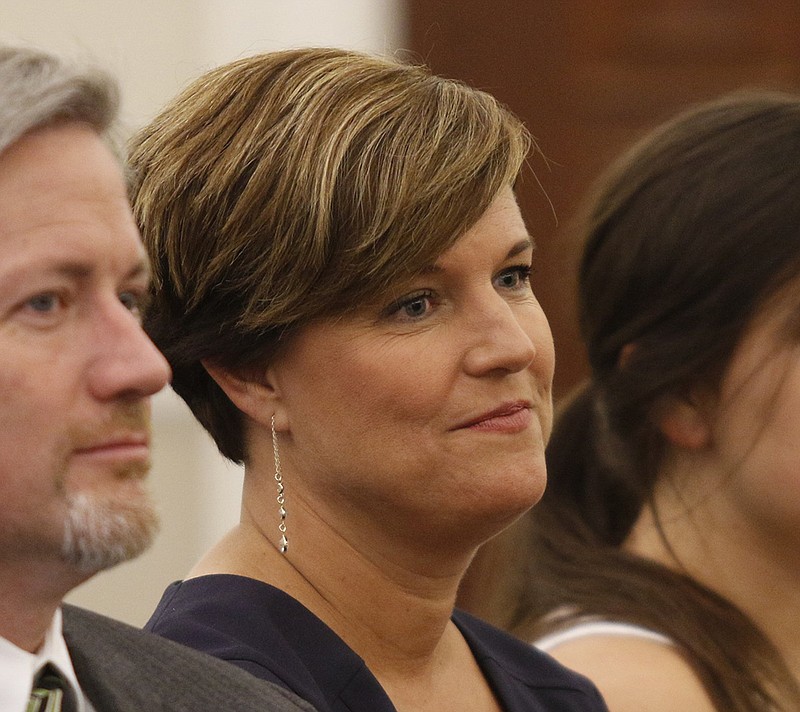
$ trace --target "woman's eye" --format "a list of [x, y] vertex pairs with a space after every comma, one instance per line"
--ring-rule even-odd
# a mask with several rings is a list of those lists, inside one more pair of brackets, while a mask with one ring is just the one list
[[428, 296], [420, 296], [408, 301], [402, 306], [402, 310], [405, 315], [414, 318], [422, 316], [428, 311], [430, 305]]
[[500, 273], [496, 279], [498, 286], [505, 289], [518, 289], [529, 285], [532, 268], [528, 265], [519, 265], [504, 271]]
[[433, 306], [433, 295], [426, 292], [403, 298], [392, 304], [386, 311], [386, 315], [390, 317], [395, 317], [409, 321], [418, 319], [427, 316]]

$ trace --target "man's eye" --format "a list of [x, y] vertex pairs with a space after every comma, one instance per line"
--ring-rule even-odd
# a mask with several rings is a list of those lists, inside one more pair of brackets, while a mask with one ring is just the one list
[[120, 293], [119, 297], [120, 301], [128, 310], [137, 315], [140, 313], [142, 300], [140, 296], [133, 292], [127, 291]]
[[42, 294], [36, 295], [26, 301], [26, 306], [30, 308], [33, 311], [41, 313], [46, 313], [55, 309], [58, 305], [59, 300], [57, 295], [53, 293], [44, 293]]

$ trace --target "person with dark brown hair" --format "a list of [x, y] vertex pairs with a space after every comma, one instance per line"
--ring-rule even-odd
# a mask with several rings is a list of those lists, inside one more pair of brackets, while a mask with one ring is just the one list
[[713, 710], [720, 712], [793, 712], [800, 709], [800, 474], [800, 319], [800, 97], [760, 92], [730, 96], [693, 108], [649, 134], [607, 171], [589, 203], [579, 281], [580, 319], [591, 366], [591, 380], [562, 408], [547, 450], [549, 489], [529, 520], [532, 530], [527, 582], [515, 631], [597, 682], [612, 711]]
[[131, 154], [134, 208], [154, 267], [153, 299], [145, 315], [146, 328], [172, 364], [175, 389], [216, 441], [222, 454], [245, 465], [241, 522], [194, 567], [187, 579], [170, 586], [148, 626], [153, 631], [234, 662], [258, 676], [281, 683], [326, 712], [605, 710], [594, 686], [529, 646], [453, 608], [459, 582], [476, 549], [538, 501], [545, 483], [544, 450], [551, 426], [552, 338], [529, 281], [533, 249], [512, 190], [531, 143], [522, 124], [487, 94], [405, 63], [324, 47], [251, 56], [210, 71], [187, 88], [133, 140]]

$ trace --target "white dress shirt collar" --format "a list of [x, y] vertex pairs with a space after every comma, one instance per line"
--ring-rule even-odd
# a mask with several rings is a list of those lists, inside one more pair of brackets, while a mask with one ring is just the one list
[[77, 694], [79, 712], [91, 712], [92, 709], [80, 688], [62, 632], [62, 613], [58, 608], [47, 631], [41, 648], [35, 654], [25, 651], [4, 638], [0, 637], [0, 709], [4, 712], [25, 712], [29, 699], [35, 675], [46, 663], [51, 662], [60, 670], [73, 687]]

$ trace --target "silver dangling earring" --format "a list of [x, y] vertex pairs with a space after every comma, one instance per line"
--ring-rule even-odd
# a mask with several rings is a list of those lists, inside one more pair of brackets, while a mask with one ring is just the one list
[[274, 477], [277, 484], [277, 501], [279, 505], [279, 510], [280, 520], [278, 528], [281, 533], [280, 544], [280, 553], [285, 554], [288, 548], [288, 540], [286, 536], [286, 515], [284, 489], [282, 478], [281, 466], [275, 424], [275, 418], [273, 414], [271, 421], [271, 429], [275, 472]]

